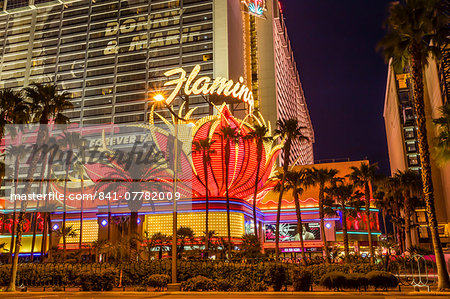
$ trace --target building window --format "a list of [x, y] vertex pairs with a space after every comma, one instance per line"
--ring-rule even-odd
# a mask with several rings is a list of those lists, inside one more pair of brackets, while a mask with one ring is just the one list
[[417, 147], [415, 142], [409, 142], [406, 144], [406, 148], [408, 152], [417, 152]]
[[413, 155], [415, 156], [408, 156], [408, 162], [409, 166], [415, 166], [419, 165], [419, 159], [417, 155]]
[[415, 138], [415, 134], [414, 129], [405, 129], [405, 139], [411, 139]]

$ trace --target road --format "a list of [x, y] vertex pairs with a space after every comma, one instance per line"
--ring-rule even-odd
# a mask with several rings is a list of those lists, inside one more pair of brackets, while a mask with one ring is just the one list
[[412, 299], [435, 298], [438, 296], [444, 298], [450, 298], [450, 293], [429, 293], [425, 292], [415, 293], [401, 293], [397, 292], [381, 293], [367, 293], [345, 292], [334, 293], [330, 292], [302, 293], [237, 293], [180, 293], [174, 294], [166, 293], [144, 292], [63, 292], [26, 292], [22, 293], [2, 293], [0, 298], [35, 299], [50, 299], [65, 298], [69, 299], [84, 298], [93, 298], [112, 299], [120, 297], [134, 299], [148, 299], [152, 298], [171, 299], [217, 299], [221, 298], [230, 299], [276, 299], [280, 298], [293, 299], [314, 299], [321, 298], [325, 299], [348, 298], [361, 299], [361, 297], [371, 299], [379, 299], [383, 298], [392, 299]]

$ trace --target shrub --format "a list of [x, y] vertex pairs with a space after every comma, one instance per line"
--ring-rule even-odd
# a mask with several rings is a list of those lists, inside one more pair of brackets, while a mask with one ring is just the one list
[[81, 272], [78, 278], [78, 282], [81, 287], [82, 291], [111, 291], [117, 283], [117, 274], [113, 271], [108, 269], [106, 270], [101, 270], [89, 271]]
[[345, 287], [349, 289], [354, 289], [360, 291], [362, 290], [367, 291], [367, 288], [369, 283], [367, 278], [365, 274], [359, 273], [352, 273], [346, 275], [346, 280]]
[[390, 273], [382, 271], [373, 271], [367, 274], [367, 278], [369, 283], [369, 285], [373, 286], [376, 291], [379, 287], [380, 288], [387, 291], [388, 288], [393, 288], [397, 286], [398, 286], [398, 281], [397, 277]]
[[231, 281], [228, 279], [219, 279], [215, 281], [215, 287], [217, 291], [222, 291], [226, 292], [231, 290], [233, 286]]
[[344, 273], [340, 272], [329, 272], [324, 275], [321, 279], [320, 284], [328, 289], [333, 289], [336, 291], [342, 290], [342, 288], [344, 288], [346, 284], [346, 278]]
[[170, 278], [168, 275], [162, 274], [154, 274], [147, 277], [146, 284], [157, 289], [159, 291], [161, 291], [166, 288], [170, 280]]
[[312, 284], [313, 280], [313, 276], [311, 272], [307, 270], [300, 268], [298, 268], [293, 270], [293, 276], [292, 280], [294, 289], [296, 291], [310, 291], [311, 289]]
[[209, 291], [214, 289], [215, 285], [212, 279], [202, 276], [197, 276], [192, 278], [191, 278], [184, 282], [183, 282], [181, 286], [184, 291]]
[[283, 266], [284, 265], [276, 264], [269, 268], [268, 269], [268, 274], [266, 271], [266, 275], [268, 275], [270, 282], [273, 287], [274, 291], [280, 291], [283, 285], [287, 285], [287, 277], [285, 269]]
[[250, 275], [242, 273], [237, 273], [237, 274], [229, 278], [232, 286], [230, 290], [233, 291], [241, 292], [260, 291], [266, 291], [268, 288], [267, 283], [262, 280], [258, 279], [254, 275]]
[[7, 286], [9, 282], [11, 269], [11, 265], [1, 265], [0, 268], [0, 286]]

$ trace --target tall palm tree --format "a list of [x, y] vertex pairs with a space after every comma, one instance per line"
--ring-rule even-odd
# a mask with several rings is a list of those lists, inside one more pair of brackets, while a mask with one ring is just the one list
[[255, 180], [255, 184], [253, 198], [253, 210], [254, 234], [257, 238], [258, 236], [257, 220], [256, 213], [256, 203], [257, 199], [260, 168], [262, 160], [262, 156], [264, 148], [264, 143], [272, 140], [273, 138], [269, 134], [269, 129], [266, 127], [268, 126], [256, 124], [253, 131], [252, 131], [245, 137], [252, 140], [256, 143], [257, 149], [257, 164]]
[[13, 90], [9, 88], [0, 89], [0, 142], [3, 138], [4, 130], [7, 124], [24, 124], [29, 122], [30, 118], [30, 108], [29, 104], [25, 99], [22, 92], [20, 91]]
[[438, 161], [443, 165], [450, 161], [450, 102], [440, 108], [442, 116], [436, 119], [433, 119], [433, 123], [437, 126], [439, 130], [439, 134], [438, 134], [436, 147], [438, 152]]
[[356, 216], [362, 203], [360, 200], [363, 194], [355, 189], [355, 187], [353, 184], [345, 183], [343, 178], [337, 178], [332, 184], [332, 186], [328, 188], [325, 188], [325, 192], [333, 199], [331, 207], [341, 212], [342, 218], [342, 224], [344, 247], [345, 256], [348, 257], [350, 252], [349, 248], [349, 244], [347, 222], [347, 217], [352, 216]]
[[[45, 126], [52, 120], [58, 124], [64, 124], [68, 122], [68, 119], [62, 112], [73, 107], [72, 103], [68, 100], [68, 94], [64, 92], [60, 93], [56, 84], [48, 84], [34, 83], [30, 86], [25, 88], [26, 95], [31, 101], [30, 105], [33, 112], [33, 121], [40, 124], [36, 142], [39, 149], [49, 136]], [[15, 291], [16, 278], [19, 254], [22, 240], [23, 228], [23, 224], [25, 220], [25, 215], [28, 202], [22, 200], [17, 229], [17, 234], [15, 248], [14, 257], [11, 269], [11, 274], [8, 289], [10, 291]], [[34, 174], [36, 170], [40, 155], [34, 155], [30, 162], [28, 170], [27, 179], [22, 193], [27, 196], [30, 192], [32, 187]]]
[[379, 46], [383, 51], [387, 59], [392, 59], [394, 67], [401, 67], [407, 63], [410, 65], [413, 84], [413, 99], [417, 128], [417, 133], [420, 161], [423, 192], [425, 200], [434, 252], [435, 253], [439, 279], [438, 286], [439, 290], [450, 288], [450, 281], [447, 270], [438, 231], [438, 225], [436, 217], [429, 148], [427, 136], [424, 95], [424, 81], [423, 72], [430, 55], [439, 56], [439, 49], [449, 41], [448, 34], [448, 16], [444, 12], [445, 1], [437, 0], [408, 0], [404, 2], [392, 2], [390, 9], [390, 13], [386, 23], [388, 32], [381, 42]]
[[373, 263], [375, 254], [372, 239], [372, 235], [370, 221], [370, 206], [371, 188], [372, 184], [376, 177], [376, 172], [378, 167], [377, 163], [371, 164], [365, 163], [363, 162], [359, 167], [353, 166], [351, 168], [352, 172], [348, 176], [353, 183], [357, 186], [364, 188], [365, 204], [366, 221], [368, 236], [369, 245], [370, 257], [371, 262]]
[[221, 128], [220, 131], [221, 138], [223, 141], [223, 148], [222, 152], [224, 156], [222, 156], [225, 170], [226, 203], [227, 209], [227, 226], [228, 248], [229, 256], [230, 258], [232, 253], [231, 230], [230, 203], [229, 192], [229, 173], [231, 150], [231, 146], [239, 142], [240, 136], [237, 128], [233, 128], [229, 125]]
[[292, 143], [296, 140], [303, 141], [309, 139], [302, 132], [306, 127], [301, 126], [297, 119], [290, 119], [286, 120], [277, 120], [277, 128], [275, 133], [280, 135], [284, 139], [283, 154], [284, 152], [283, 163], [283, 170], [280, 189], [277, 209], [276, 230], [276, 259], [278, 262], [279, 256], [279, 249], [280, 229], [279, 231], [281, 216], [281, 211], [282, 199], [284, 191], [286, 179], [286, 175], [288, 172], [289, 163], [290, 159]]
[[325, 231], [325, 225], [324, 221], [325, 213], [325, 189], [327, 185], [335, 180], [337, 175], [339, 171], [335, 169], [319, 168], [314, 167], [308, 171], [308, 175], [310, 178], [311, 185], [319, 186], [319, 211], [320, 225], [322, 234], [322, 238], [324, 243], [324, 251], [326, 260], [329, 264], [331, 262], [328, 244]]
[[[18, 193], [19, 177], [19, 173], [20, 161], [27, 151], [24, 145], [10, 145], [6, 150], [6, 155], [15, 155], [14, 170], [14, 175], [13, 179], [14, 183], [14, 193], [16, 194]], [[14, 249], [14, 243], [16, 223], [16, 215], [17, 201], [15, 200], [13, 204], [12, 226], [11, 227], [11, 238], [9, 254], [9, 262], [12, 262], [13, 255]]]
[[[79, 134], [74, 132], [70, 132], [64, 131], [61, 136], [62, 138], [58, 140], [60, 147], [66, 154], [64, 161], [62, 161], [65, 172], [64, 183], [64, 188], [63, 215], [62, 228], [64, 232], [66, 225], [67, 202], [66, 198], [67, 190], [67, 186], [69, 178], [69, 173], [72, 167], [73, 162], [75, 157], [73, 150], [81, 144], [81, 138]], [[66, 238], [65, 234], [62, 235], [63, 241], [63, 257], [65, 260], [67, 253]]]
[[302, 194], [307, 185], [306, 181], [307, 177], [307, 171], [303, 169], [298, 171], [289, 171], [286, 175], [286, 181], [287, 185], [285, 188], [286, 190], [291, 189], [294, 197], [295, 205], [297, 220], [297, 230], [299, 235], [302, 251], [301, 253], [303, 260], [306, 260], [306, 256], [304, 244], [303, 233], [303, 225], [301, 213], [301, 209], [299, 196]]
[[406, 236], [405, 241], [405, 249], [412, 247], [411, 234], [411, 217], [414, 211], [413, 204], [413, 200], [416, 195], [420, 193], [421, 187], [421, 180], [420, 175], [416, 172], [411, 170], [407, 170], [403, 171], [398, 170], [394, 175], [397, 179], [399, 183], [403, 198], [403, 206], [405, 226], [405, 232]]
[[76, 173], [77, 174], [80, 180], [80, 187], [81, 197], [82, 199], [80, 203], [80, 222], [79, 243], [79, 248], [81, 251], [82, 247], [82, 240], [83, 236], [82, 234], [83, 230], [83, 226], [84, 206], [84, 202], [83, 198], [84, 190], [84, 183], [85, 169], [82, 162], [83, 161], [85, 160], [83, 158], [82, 161], [78, 161], [74, 164], [73, 169], [75, 174]]
[[389, 240], [389, 235], [387, 229], [387, 225], [386, 218], [391, 209], [391, 204], [390, 204], [388, 195], [385, 191], [379, 190], [378, 189], [375, 195], [375, 205], [381, 212], [384, 230], [387, 239]]
[[215, 152], [211, 147], [214, 142], [209, 138], [201, 139], [193, 142], [194, 153], [198, 153], [202, 155], [203, 167], [204, 174], [205, 180], [205, 198], [206, 202], [205, 219], [205, 246], [206, 258], [210, 254], [208, 253], [209, 249], [209, 196], [208, 179], [209, 181], [208, 174], [208, 165], [210, 165], [211, 159], [211, 154]]

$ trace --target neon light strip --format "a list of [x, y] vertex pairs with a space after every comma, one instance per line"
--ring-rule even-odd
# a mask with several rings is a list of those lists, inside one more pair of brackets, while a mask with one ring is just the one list
[[[347, 232], [347, 234], [362, 235], [368, 235], [368, 233], [366, 232]], [[377, 233], [373, 232], [370, 234], [375, 235], [381, 235], [381, 233]], [[343, 232], [336, 232], [336, 234], [343, 234]]]

